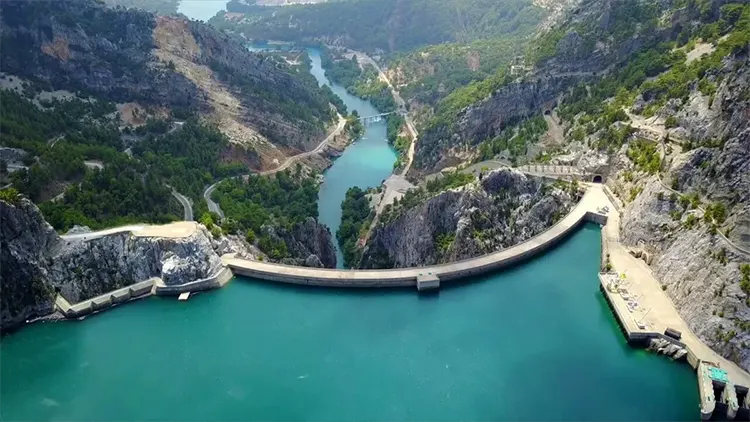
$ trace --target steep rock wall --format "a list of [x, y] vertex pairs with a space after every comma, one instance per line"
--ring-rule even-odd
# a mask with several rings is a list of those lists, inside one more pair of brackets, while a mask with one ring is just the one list
[[27, 319], [51, 313], [55, 294], [60, 293], [71, 303], [91, 298], [115, 289], [159, 276], [168, 285], [182, 284], [210, 276], [221, 267], [220, 258], [214, 250], [210, 235], [204, 227], [199, 226], [193, 234], [184, 238], [137, 237], [130, 233], [121, 233], [88, 240], [67, 241], [58, 236], [54, 230], [43, 218], [37, 207], [27, 199], [19, 197], [11, 202], [0, 200], [0, 286], [2, 305], [0, 329], [4, 331], [18, 326]]
[[481, 181], [442, 193], [404, 212], [393, 221], [377, 227], [372, 236], [362, 260], [362, 268], [411, 267], [450, 262], [479, 256], [515, 245], [544, 231], [569, 212], [576, 201], [568, 191], [513, 170], [503, 169], [492, 172]]

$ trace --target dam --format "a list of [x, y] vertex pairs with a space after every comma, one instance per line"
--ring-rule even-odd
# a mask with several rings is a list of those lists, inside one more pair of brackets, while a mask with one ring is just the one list
[[455, 288], [446, 282], [437, 294], [419, 295], [412, 288], [360, 289], [319, 288], [237, 277], [222, 288], [193, 296], [186, 302], [156, 296], [121, 305], [79, 321], [33, 324], [2, 339], [0, 375], [6, 388], [0, 389], [0, 419], [17, 421], [62, 420], [95, 421], [154, 420], [212, 421], [395, 420], [571, 420], [681, 421], [698, 419], [696, 377], [690, 368], [627, 346], [597, 288], [601, 231], [597, 224], [585, 223], [540, 256], [500, 272], [475, 277]]
[[[702, 417], [709, 419], [717, 408], [729, 418], [748, 416], [747, 390], [750, 385], [750, 375], [735, 364], [719, 355], [699, 340], [681, 318], [643, 262], [635, 258], [619, 242], [619, 209], [616, 201], [606, 187], [598, 184], [586, 184], [586, 192], [572, 211], [547, 230], [524, 242], [494, 253], [462, 261], [426, 267], [378, 270], [354, 270], [295, 267], [259, 261], [240, 259], [228, 254], [221, 258], [224, 268], [220, 281], [208, 280], [213, 284], [197, 283], [195, 290], [224, 286], [232, 275], [275, 282], [284, 285], [320, 286], [331, 288], [396, 288], [439, 289], [459, 282], [464, 279], [473, 279], [510, 267], [537, 256], [563, 241], [580, 226], [588, 222], [596, 223], [602, 226], [601, 249], [616, 269], [626, 270], [635, 277], [630, 287], [642, 292], [640, 300], [649, 311], [633, 309], [630, 298], [616, 296], [615, 289], [605, 288], [606, 273], [600, 274], [600, 289], [629, 344], [641, 345], [653, 338], [664, 338], [667, 330], [677, 330], [683, 334], [678, 344], [684, 350], [687, 361], [697, 372]], [[185, 236], [189, 229], [185, 222], [175, 226], [123, 227], [139, 235]], [[191, 290], [192, 283], [158, 292], [159, 280], [153, 280], [154, 294], [177, 294]], [[92, 299], [90, 305], [69, 305], [72, 310], [98, 310], [108, 300], [100, 297]], [[115, 302], [119, 296], [114, 291], [109, 301]], [[723, 373], [724, 379], [717, 380], [715, 374]], [[599, 264], [600, 271], [605, 267], [603, 258]], [[706, 373], [714, 375], [708, 382]], [[95, 232], [86, 236], [97, 236]], [[81, 316], [80, 311], [72, 315]]]
[[570, 213], [546, 231], [524, 242], [491, 254], [456, 262], [426, 267], [379, 270], [359, 270], [323, 269], [288, 266], [258, 261], [252, 261], [226, 256], [222, 258], [224, 263], [237, 275], [288, 283], [332, 287], [418, 287], [418, 278], [430, 279], [430, 288], [439, 288], [441, 282], [476, 276], [501, 269], [518, 263], [550, 248], [585, 221], [605, 224], [607, 220], [606, 214], [598, 212], [610, 202], [599, 185], [591, 185], [583, 197]]

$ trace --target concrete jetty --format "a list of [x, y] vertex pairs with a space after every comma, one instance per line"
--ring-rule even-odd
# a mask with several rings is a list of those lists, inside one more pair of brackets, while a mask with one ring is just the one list
[[[654, 340], [668, 345], [669, 355], [676, 360], [685, 360], [696, 370], [700, 399], [701, 418], [707, 419], [720, 414], [725, 417], [746, 419], [750, 413], [747, 390], [750, 385], [750, 374], [703, 343], [680, 316], [676, 308], [644, 260], [635, 257], [627, 247], [620, 242], [619, 232], [621, 207], [614, 195], [603, 185], [586, 184], [587, 190], [584, 196], [568, 215], [547, 230], [520, 244], [491, 254], [462, 261], [426, 267], [379, 270], [345, 270], [298, 267], [236, 258], [232, 254], [221, 257], [224, 267], [208, 278], [177, 286], [166, 286], [158, 277], [73, 305], [58, 296], [57, 307], [67, 317], [77, 317], [147, 294], [178, 294], [223, 286], [234, 274], [278, 282], [317, 286], [362, 288], [375, 287], [415, 287], [421, 291], [440, 288], [441, 284], [498, 270], [526, 260], [552, 247], [584, 222], [591, 221], [602, 225], [603, 272], [611, 267], [611, 272], [600, 274], [600, 288], [629, 343], [636, 345], [645, 345]], [[178, 226], [148, 227], [141, 226], [113, 229], [114, 232], [129, 230], [143, 236], [187, 236], [191, 231], [190, 222]], [[609, 289], [607, 284], [621, 279], [626, 288]], [[83, 239], [75, 235], [69, 241], [87, 240], [102, 233], [90, 233]]]
[[55, 305], [56, 309], [62, 313], [67, 318], [78, 318], [110, 307], [118, 304], [126, 302], [132, 299], [153, 295], [153, 288], [158, 279], [152, 278], [142, 282], [121, 288], [90, 299], [79, 302], [71, 305], [63, 296], [58, 294], [56, 298]]
[[56, 309], [69, 319], [78, 318], [113, 306], [133, 299], [156, 295], [179, 295], [190, 292], [194, 292], [223, 287], [233, 276], [232, 272], [227, 268], [223, 266], [209, 277], [176, 286], [166, 285], [160, 277], [154, 277], [144, 281], [112, 291], [96, 297], [73, 304], [69, 303], [62, 295], [58, 294], [55, 303]]

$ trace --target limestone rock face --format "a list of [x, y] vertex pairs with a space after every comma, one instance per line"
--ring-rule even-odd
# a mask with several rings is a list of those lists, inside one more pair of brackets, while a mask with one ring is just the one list
[[281, 263], [288, 265], [328, 268], [336, 268], [336, 258], [330, 229], [323, 225], [313, 218], [309, 218], [297, 224], [290, 230], [268, 226], [262, 227], [262, 233], [277, 241], [281, 240], [286, 244], [288, 257], [281, 259]]
[[703, 224], [688, 230], [683, 223], [688, 214], [676, 221], [670, 217], [669, 212], [680, 209], [680, 205], [670, 199], [670, 193], [653, 178], [645, 186], [643, 192], [626, 207], [622, 217], [621, 238], [626, 245], [649, 252], [653, 257], [650, 266], [658, 280], [666, 286], [666, 291], [682, 317], [699, 337], [716, 351], [747, 369], [750, 368], [750, 351], [742, 345], [750, 343], [750, 333], [741, 328], [750, 323], [750, 308], [746, 299], [748, 295], [740, 288], [740, 265], [748, 262], [750, 256], [736, 252], [720, 235], [713, 233]]
[[415, 167], [422, 169], [439, 169], [451, 165], [449, 150], [453, 146], [467, 144], [475, 145], [484, 140], [493, 138], [509, 125], [520, 120], [540, 113], [543, 106], [548, 103], [554, 103], [559, 93], [581, 80], [583, 76], [576, 74], [545, 75], [511, 83], [482, 100], [473, 104], [459, 113], [456, 127], [450, 129], [443, 125], [430, 126], [425, 133], [421, 134], [415, 157]]
[[63, 243], [52, 228], [42, 217], [37, 207], [27, 200], [24, 199], [13, 205], [0, 199], [0, 330], [10, 329], [23, 323], [26, 319], [51, 312], [54, 299], [54, 292], [46, 282], [49, 274], [47, 268], [50, 263], [48, 252], [58, 250]]
[[221, 266], [220, 258], [213, 248], [209, 232], [201, 226], [191, 236], [184, 238], [165, 238], [137, 237], [130, 233], [119, 233], [85, 241], [81, 240], [67, 241], [58, 236], [50, 225], [45, 222], [37, 207], [28, 200], [20, 197], [13, 203], [0, 201], [0, 289], [2, 304], [0, 330], [13, 329], [30, 318], [51, 313], [55, 294], [59, 293], [72, 303], [91, 298], [109, 291], [155, 277], [161, 277], [167, 285], [183, 284], [213, 275]]
[[213, 249], [209, 232], [200, 225], [198, 231], [187, 238], [162, 238], [138, 237], [128, 233], [123, 233], [90, 240], [83, 242], [68, 242], [58, 255], [53, 257], [53, 263], [49, 269], [51, 278], [48, 282], [70, 302], [76, 302], [154, 277], [161, 277], [166, 285], [183, 284], [207, 277], [218, 271], [221, 263], [220, 258]]
[[[180, 17], [155, 16], [140, 9], [111, 9], [94, 0], [51, 2], [3, 1], [0, 5], [1, 29], [5, 46], [0, 54], [4, 72], [37, 82], [45, 89], [79, 92], [112, 102], [123, 103], [133, 102], [145, 107], [196, 112], [202, 116], [218, 112], [217, 120], [226, 119], [229, 112], [239, 124], [261, 134], [273, 144], [301, 151], [313, 149], [324, 134], [326, 125], [333, 117], [327, 99], [315, 84], [275, 65], [273, 61], [248, 51], [243, 43], [208, 25]], [[221, 128], [230, 136], [235, 125], [221, 124]], [[291, 105], [304, 109], [305, 115], [292, 109]], [[167, 50], [171, 54], [168, 60], [161, 60]], [[229, 111], [222, 109], [228, 104], [234, 104]]]
[[488, 174], [482, 181], [442, 193], [404, 212], [395, 219], [376, 228], [367, 247], [362, 261], [365, 268], [410, 267], [449, 262], [475, 257], [509, 247], [535, 236], [551, 226], [570, 211], [576, 201], [569, 192], [510, 169], [501, 169]]

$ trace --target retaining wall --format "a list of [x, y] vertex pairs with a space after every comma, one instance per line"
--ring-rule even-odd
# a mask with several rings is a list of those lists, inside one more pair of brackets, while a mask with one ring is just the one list
[[157, 278], [153, 278], [148, 280], [131, 285], [72, 305], [63, 297], [60, 294], [56, 299], [56, 308], [67, 318], [77, 318], [101, 310], [108, 308], [116, 304], [123, 303], [133, 298], [141, 297], [152, 293], [153, 286], [157, 282]]
[[397, 287], [412, 287], [417, 285], [417, 277], [422, 274], [431, 273], [439, 277], [441, 283], [480, 275], [514, 265], [529, 259], [553, 247], [584, 222], [589, 221], [601, 224], [606, 224], [608, 216], [576, 208], [562, 220], [547, 230], [522, 243], [501, 251], [479, 257], [457, 262], [426, 267], [382, 270], [341, 270], [306, 268], [232, 258], [225, 259], [225, 263], [236, 274], [271, 281], [294, 284], [328, 287], [380, 288]]
[[616, 198], [607, 185], [602, 185], [605, 194], [615, 208], [618, 213], [622, 213], [622, 207], [620, 206], [620, 202], [618, 198]]
[[194, 292], [208, 290], [223, 286], [233, 276], [231, 270], [226, 267], [222, 267], [214, 274], [206, 278], [183, 284], [177, 285], [165, 285], [162, 283], [157, 283], [155, 286], [155, 295], [178, 295], [187, 292]]

